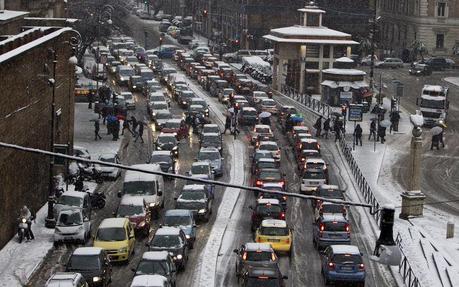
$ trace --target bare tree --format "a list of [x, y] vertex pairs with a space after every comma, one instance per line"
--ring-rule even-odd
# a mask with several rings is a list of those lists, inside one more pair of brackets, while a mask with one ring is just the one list
[[416, 60], [418, 53], [421, 57], [422, 61], [424, 61], [424, 55], [428, 53], [428, 50], [424, 42], [423, 42], [419, 40], [414, 40], [411, 45], [411, 48], [414, 55], [414, 57]]

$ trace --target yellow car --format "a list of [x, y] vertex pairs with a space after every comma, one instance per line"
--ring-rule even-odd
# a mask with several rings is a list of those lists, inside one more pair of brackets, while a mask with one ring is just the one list
[[103, 220], [99, 226], [95, 236], [93, 246], [105, 249], [111, 261], [115, 262], [122, 261], [128, 261], [130, 256], [134, 249], [135, 241], [134, 229], [131, 224], [128, 218], [109, 218]]
[[277, 252], [286, 252], [290, 255], [291, 254], [292, 238], [292, 234], [291, 230], [287, 226], [286, 220], [270, 219], [264, 219], [255, 234], [256, 242], [261, 243], [269, 243], [273, 249]]

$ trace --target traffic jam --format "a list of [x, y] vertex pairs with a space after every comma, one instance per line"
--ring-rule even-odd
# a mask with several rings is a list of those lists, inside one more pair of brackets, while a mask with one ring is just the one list
[[[131, 165], [131, 167], [149, 171], [183, 175], [189, 177], [188, 181], [130, 170], [124, 171], [107, 167], [105, 172], [121, 183], [121, 190], [114, 192], [119, 202], [111, 217], [104, 218], [97, 227], [90, 226], [91, 210], [85, 198], [78, 192], [66, 192], [59, 199], [61, 206], [83, 205], [83, 215], [73, 209], [63, 208], [56, 215], [56, 219], [67, 218], [62, 222], [81, 222], [84, 231], [77, 241], [87, 245], [73, 250], [64, 271], [79, 273], [89, 286], [118, 286], [113, 278], [121, 263], [128, 263], [138, 257], [131, 273], [118, 276], [132, 278], [131, 286], [182, 286], [190, 282], [179, 282], [180, 274], [190, 267], [191, 256], [196, 264], [199, 254], [193, 250], [197, 243], [205, 244], [208, 232], [199, 231], [206, 225], [212, 225], [220, 204], [222, 189], [215, 185], [198, 182], [192, 179], [201, 179], [229, 182], [227, 157], [227, 140], [240, 140], [247, 144], [249, 154], [247, 163], [248, 185], [266, 190], [311, 195], [345, 201], [345, 191], [330, 181], [330, 164], [323, 158], [320, 143], [296, 107], [281, 105], [267, 88], [214, 55], [206, 44], [192, 41], [189, 47], [166, 45], [147, 51], [128, 36], [110, 37], [102, 48], [93, 49], [94, 53], [106, 53], [107, 61], [105, 68], [113, 90], [108, 105], [128, 121], [135, 111], [146, 110], [147, 129], [151, 130], [151, 153], [145, 163]], [[240, 286], [291, 286], [286, 270], [279, 265], [282, 258], [292, 258], [302, 253], [302, 249], [294, 248], [295, 233], [312, 233], [312, 244], [320, 255], [323, 285], [342, 283], [365, 286], [366, 272], [362, 252], [351, 240], [352, 227], [348, 215], [348, 206], [314, 199], [300, 203], [313, 214], [312, 225], [305, 223], [302, 230], [292, 229], [288, 211], [293, 200], [285, 194], [262, 192], [249, 192], [247, 209], [242, 216], [250, 220], [250, 228], [244, 231], [253, 239], [232, 248], [235, 264], [234, 280]], [[76, 238], [66, 234], [64, 225], [56, 229], [55, 246]], [[105, 161], [119, 163], [121, 159], [110, 155]], [[227, 123], [223, 123], [215, 116], [222, 111]], [[52, 275], [47, 286], [58, 280], [57, 275]], [[191, 159], [189, 165], [181, 161], [183, 157]], [[195, 90], [192, 85], [205, 92], [205, 96]], [[216, 103], [220, 107], [218, 111], [212, 108]]]

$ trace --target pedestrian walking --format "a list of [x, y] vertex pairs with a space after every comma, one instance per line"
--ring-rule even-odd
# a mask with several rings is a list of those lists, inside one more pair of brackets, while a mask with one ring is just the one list
[[103, 119], [103, 125], [107, 124], [106, 123], [107, 113], [108, 115], [107, 111], [108, 109], [106, 104], [104, 105], [103, 106], [101, 110], [101, 115]]
[[375, 120], [372, 120], [370, 124], [370, 131], [368, 139], [369, 141], [373, 135], [374, 140], [376, 140], [376, 124]]
[[133, 135], [136, 135], [137, 133], [137, 128], [139, 125], [139, 123], [134, 116], [131, 116], [132, 130]]
[[116, 141], [119, 139], [120, 124], [120, 121], [117, 119], [113, 121], [113, 130], [112, 128], [113, 139], [111, 140]]
[[392, 133], [392, 129], [394, 131], [398, 131], [398, 125], [400, 117], [399, 113], [396, 111], [392, 111], [390, 115], [390, 123], [391, 121], [390, 129], [390, 133]]
[[320, 116], [317, 120], [314, 125], [314, 127], [316, 130], [316, 137], [320, 137], [321, 136], [322, 124], [322, 116]]
[[133, 136], [134, 134], [130, 128], [129, 120], [125, 119], [123, 122], [122, 126], [122, 130], [121, 135], [124, 135], [124, 131], [127, 129]]
[[233, 116], [232, 119], [232, 124], [231, 122], [232, 129], [232, 133], [234, 137], [235, 140], [236, 138], [236, 137], [240, 132], [238, 128], [238, 121], [236, 116]]
[[327, 140], [328, 138], [328, 134], [331, 128], [330, 125], [330, 118], [328, 118], [324, 121], [323, 126], [323, 128], [324, 132], [323, 134]]
[[442, 146], [444, 148], [445, 146], [443, 137], [444, 133], [443, 129], [442, 132], [438, 135], [439, 141], [439, 142]]
[[142, 122], [138, 122], [139, 129], [136, 137], [134, 141], [135, 143], [140, 137], [141, 142], [144, 143], [143, 137], [144, 125]]
[[360, 125], [361, 124], [357, 124], [354, 130], [354, 139], [355, 145], [359, 145], [359, 141], [360, 142], [360, 146], [362, 146], [362, 135], [363, 131]]
[[229, 130], [231, 134], [231, 125], [232, 121], [231, 116], [227, 115], [226, 117], [225, 124], [225, 128], [223, 132], [223, 134], [226, 134], [226, 131]]
[[379, 125], [378, 128], [377, 136], [377, 140], [380, 140], [383, 145], [385, 142], [386, 131], [386, 127]]
[[102, 139], [100, 135], [99, 134], [100, 128], [100, 124], [98, 118], [97, 121], [96, 119], [94, 123], [95, 133], [95, 141], [99, 140], [97, 139], [101, 140]]
[[92, 104], [94, 101], [94, 93], [91, 91], [90, 91], [87, 97], [88, 97], [88, 109], [92, 109]]
[[335, 136], [335, 142], [341, 139], [341, 124], [340, 126], [339, 121], [335, 120], [333, 127], [334, 128]]
[[436, 147], [438, 151], [440, 148], [439, 146], [440, 140], [439, 136], [440, 134], [437, 135], [433, 135], [432, 138], [432, 140], [430, 150], [433, 150], [434, 147]]

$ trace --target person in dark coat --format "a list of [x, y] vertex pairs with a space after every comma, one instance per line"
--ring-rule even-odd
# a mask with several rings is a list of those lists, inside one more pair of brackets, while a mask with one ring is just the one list
[[98, 138], [100, 140], [102, 139], [100, 135], [99, 136], [100, 126], [99, 120], [95, 120], [94, 126], [95, 130], [95, 140], [96, 142]]
[[142, 122], [138, 122], [139, 129], [136, 137], [134, 141], [135, 143], [140, 137], [141, 142], [144, 143], [143, 137], [144, 125]]
[[137, 128], [139, 124], [138, 122], [134, 116], [131, 116], [132, 130], [133, 135], [135, 135], [137, 132]]
[[386, 127], [379, 125], [378, 128], [378, 134], [377, 132], [378, 139], [377, 137], [378, 141], [380, 138], [381, 143], [384, 144], [385, 142], [386, 131]]
[[370, 140], [372, 136], [376, 141], [376, 124], [375, 120], [372, 120], [370, 124], [370, 131], [369, 135], [368, 140]]
[[114, 122], [113, 120], [113, 128], [112, 132], [113, 136], [113, 141], [115, 141], [119, 139], [120, 122], [117, 118]]
[[102, 109], [101, 110], [101, 115], [103, 119], [103, 125], [107, 124], [106, 123], [106, 120], [108, 112], [107, 111], [108, 109], [106, 105], [103, 105]]
[[400, 116], [398, 112], [397, 111], [391, 112], [390, 117], [391, 126], [390, 127], [390, 132], [391, 134], [392, 130], [394, 131], [398, 131], [398, 127]]
[[317, 120], [314, 125], [314, 127], [316, 130], [316, 137], [320, 137], [321, 136], [322, 126], [322, 116], [320, 116]]
[[324, 131], [323, 135], [325, 135], [325, 138], [328, 139], [328, 134], [331, 128], [330, 125], [330, 118], [328, 118], [324, 121], [323, 125], [323, 129]]
[[94, 101], [94, 95], [92, 91], [90, 91], [88, 95], [88, 109], [92, 109], [92, 104]]
[[360, 145], [361, 147], [362, 145], [362, 135], [363, 131], [360, 125], [361, 124], [357, 124], [355, 129], [354, 130], [354, 140], [356, 145], [358, 145], [360, 141]]
[[433, 135], [432, 137], [432, 141], [431, 145], [430, 150], [433, 150], [434, 147], [436, 147], [438, 151], [440, 148], [439, 149], [440, 137], [439, 139], [440, 134], [436, 135]]
[[341, 139], [341, 130], [342, 130], [340, 122], [341, 121], [335, 120], [333, 127], [335, 134], [335, 142]]
[[225, 121], [225, 128], [223, 132], [223, 134], [226, 134], [226, 132], [228, 129], [231, 133], [231, 125], [232, 119], [231, 121], [231, 116], [228, 116], [227, 114]]

